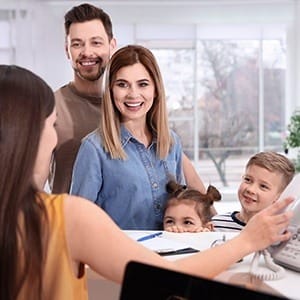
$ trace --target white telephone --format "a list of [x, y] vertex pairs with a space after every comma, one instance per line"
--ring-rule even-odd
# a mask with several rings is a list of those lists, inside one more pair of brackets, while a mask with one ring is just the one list
[[292, 237], [286, 242], [280, 243], [272, 246], [268, 249], [272, 256], [275, 263], [279, 264], [287, 268], [300, 272], [300, 173], [295, 175], [293, 179], [283, 192], [279, 198], [278, 201], [290, 196], [295, 198], [294, 202], [288, 206], [286, 210], [293, 210], [293, 216], [289, 225], [288, 230], [292, 233]]

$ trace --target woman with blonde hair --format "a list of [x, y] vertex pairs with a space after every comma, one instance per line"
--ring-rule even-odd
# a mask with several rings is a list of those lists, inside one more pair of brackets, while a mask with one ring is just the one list
[[107, 67], [105, 76], [101, 109], [101, 121], [99, 129], [86, 137], [81, 144], [74, 166], [70, 193], [87, 198], [103, 208], [122, 229], [155, 230], [162, 229], [163, 209], [167, 196], [165, 186], [171, 174], [179, 182], [184, 182], [182, 171], [182, 164], [183, 154], [180, 140], [176, 133], [169, 129], [165, 95], [163, 82], [159, 67], [154, 56], [151, 51], [144, 47], [136, 45], [130, 45], [120, 49], [114, 53]]

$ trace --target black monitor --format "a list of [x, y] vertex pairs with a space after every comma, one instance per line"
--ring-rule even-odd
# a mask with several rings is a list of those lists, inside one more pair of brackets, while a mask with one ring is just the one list
[[126, 269], [119, 300], [191, 300], [217, 300], [221, 299], [264, 300], [268, 299], [271, 300], [287, 299], [286, 297], [253, 290], [233, 284], [222, 283], [222, 282], [189, 275], [145, 264], [132, 261], [128, 263]]

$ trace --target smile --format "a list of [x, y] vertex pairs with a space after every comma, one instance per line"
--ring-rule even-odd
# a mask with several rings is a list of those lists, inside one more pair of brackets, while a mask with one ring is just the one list
[[142, 105], [143, 103], [144, 102], [133, 103], [129, 103], [125, 102], [124, 104], [128, 107], [134, 107], [132, 108], [137, 107], [138, 107]]
[[81, 61], [79, 62], [82, 66], [86, 67], [84, 66], [93, 66], [99, 63], [97, 62], [99, 61]]

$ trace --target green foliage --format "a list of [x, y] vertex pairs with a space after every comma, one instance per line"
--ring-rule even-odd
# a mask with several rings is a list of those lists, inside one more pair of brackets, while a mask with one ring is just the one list
[[296, 173], [299, 173], [300, 171], [300, 152], [298, 151], [297, 157], [296, 159], [292, 159], [292, 161], [294, 164]]
[[[300, 149], [300, 111], [295, 111], [291, 118], [290, 122], [288, 126], [288, 135], [284, 143], [285, 152], [288, 153], [288, 150], [292, 148], [298, 148]], [[296, 171], [296, 172], [300, 172], [300, 151], [299, 149], [297, 155], [296, 159], [291, 159], [294, 163]]]

